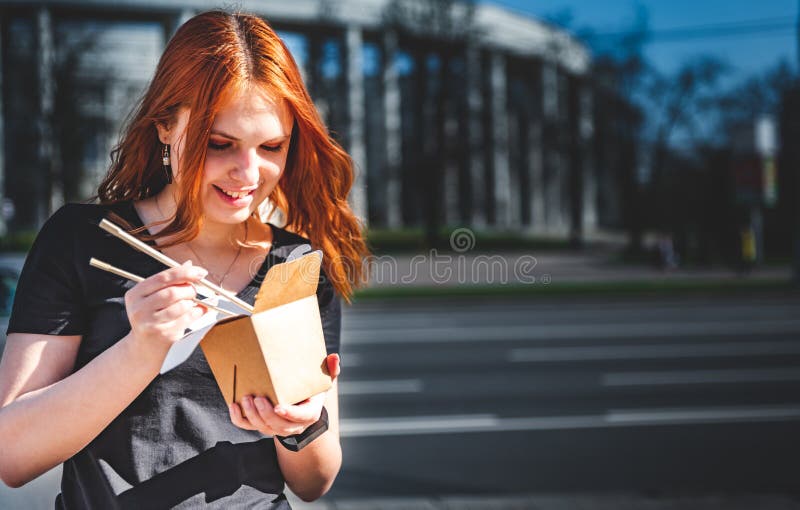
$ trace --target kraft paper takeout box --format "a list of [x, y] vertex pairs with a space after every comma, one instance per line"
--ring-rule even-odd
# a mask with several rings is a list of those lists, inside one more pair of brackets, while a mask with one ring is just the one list
[[327, 391], [332, 384], [325, 360], [327, 355], [316, 294], [322, 255], [321, 251], [315, 251], [292, 261], [274, 265], [268, 272], [261, 285], [255, 301], [253, 314], [222, 319], [212, 326], [199, 342], [226, 402], [240, 402], [244, 395], [265, 396], [275, 405], [288, 405], [302, 401], [313, 395]]

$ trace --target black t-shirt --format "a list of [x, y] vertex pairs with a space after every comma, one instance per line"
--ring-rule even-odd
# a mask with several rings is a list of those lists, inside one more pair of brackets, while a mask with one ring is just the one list
[[[56, 499], [56, 509], [159, 508], [246, 508], [289, 509], [283, 492], [284, 486], [272, 438], [234, 426], [202, 350], [198, 348], [185, 363], [154, 379], [145, 390], [86, 447], [64, 463], [60, 496]], [[26, 260], [16, 294], [7, 332], [82, 336], [74, 370], [78, 370], [131, 331], [124, 304], [124, 294], [135, 283], [88, 265], [92, 256], [145, 278], [167, 267], [98, 228], [97, 223], [112, 211], [137, 228], [143, 224], [131, 202], [112, 205], [70, 204], [59, 209], [43, 226]], [[273, 246], [251, 283], [236, 296], [252, 305], [262, 280], [270, 266], [284, 261], [293, 248], [310, 241], [273, 225]], [[339, 351], [341, 303], [330, 281], [321, 274], [317, 295], [328, 353]]]

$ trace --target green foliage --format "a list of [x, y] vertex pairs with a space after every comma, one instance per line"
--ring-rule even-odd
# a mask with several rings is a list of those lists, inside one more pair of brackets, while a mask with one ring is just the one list
[[0, 252], [28, 252], [30, 249], [34, 241], [38, 231], [32, 230], [26, 230], [24, 231], [16, 232], [0, 237]]
[[[450, 241], [450, 237], [456, 227], [448, 228], [443, 227], [439, 230], [437, 238], [432, 243], [428, 241], [422, 228], [389, 229], [371, 228], [367, 233], [367, 243], [374, 254], [419, 253], [434, 249], [445, 252], [453, 251]], [[566, 250], [571, 248], [569, 241], [565, 239], [529, 235], [514, 231], [483, 231], [469, 230], [474, 236], [474, 247], [468, 250], [479, 253], [497, 251], [539, 251]]]

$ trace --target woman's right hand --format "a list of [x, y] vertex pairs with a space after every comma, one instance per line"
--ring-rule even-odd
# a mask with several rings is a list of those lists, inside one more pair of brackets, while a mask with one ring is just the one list
[[140, 345], [164, 354], [174, 342], [182, 338], [187, 327], [205, 313], [205, 308], [193, 301], [197, 293], [192, 283], [198, 282], [208, 274], [206, 270], [187, 261], [183, 265], [165, 270], [149, 277], [137, 284], [125, 293], [125, 304], [129, 321], [131, 325], [131, 337]]

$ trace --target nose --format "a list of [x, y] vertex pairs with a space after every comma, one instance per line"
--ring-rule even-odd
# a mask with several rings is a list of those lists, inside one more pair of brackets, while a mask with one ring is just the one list
[[260, 170], [261, 160], [256, 149], [243, 149], [238, 151], [234, 166], [230, 172], [230, 177], [235, 180], [247, 185], [252, 185], [258, 182], [260, 177]]

